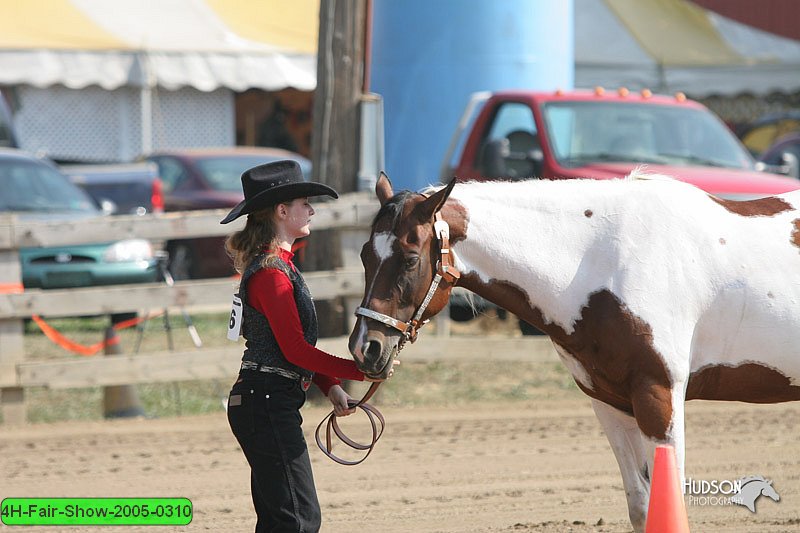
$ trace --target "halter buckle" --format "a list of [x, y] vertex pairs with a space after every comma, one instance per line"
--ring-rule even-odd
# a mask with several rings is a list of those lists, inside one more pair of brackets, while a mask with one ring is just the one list
[[438, 219], [433, 223], [434, 231], [438, 239], [441, 241], [445, 239], [449, 239], [449, 224], [441, 218], [437, 217]]

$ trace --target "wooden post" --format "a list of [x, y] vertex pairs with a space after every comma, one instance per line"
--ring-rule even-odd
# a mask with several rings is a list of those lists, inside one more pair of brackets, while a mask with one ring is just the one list
[[[135, 385], [130, 384], [105, 386], [104, 389], [104, 399], [103, 401], [105, 418], [116, 418], [139, 417], [146, 415], [141, 405]], [[105, 329], [104, 340], [106, 343], [104, 354], [107, 356], [113, 356], [122, 355], [123, 351], [120, 342], [120, 337], [112, 325]]]
[[[364, 80], [365, 30], [367, 0], [333, 0], [320, 3], [317, 79], [317, 87], [314, 95], [312, 150], [314, 180], [330, 185], [340, 193], [357, 191], [360, 156], [360, 105]], [[309, 250], [316, 260], [307, 262], [306, 269], [329, 270], [346, 266], [342, 254], [342, 243], [336, 230], [313, 232], [309, 239]], [[351, 303], [339, 299], [317, 303], [318, 316], [325, 317], [325, 323], [320, 322], [320, 334], [327, 336], [346, 334]]]
[[[20, 261], [18, 251], [14, 249], [13, 234], [16, 218], [12, 215], [0, 217], [0, 292], [5, 293], [22, 292], [22, 282]], [[13, 366], [23, 361], [24, 357], [23, 335], [24, 331], [22, 318], [0, 318], [0, 366]], [[19, 425], [26, 422], [26, 407], [24, 401], [24, 390], [20, 387], [2, 387], [0, 391], [0, 408], [2, 412], [4, 423], [8, 425]]]
[[313, 112], [314, 133], [312, 139], [313, 172], [315, 180], [329, 185], [341, 193], [356, 191], [359, 160], [360, 122], [360, 104], [364, 79], [364, 39], [366, 8], [366, 0], [337, 0], [320, 3], [317, 79]]

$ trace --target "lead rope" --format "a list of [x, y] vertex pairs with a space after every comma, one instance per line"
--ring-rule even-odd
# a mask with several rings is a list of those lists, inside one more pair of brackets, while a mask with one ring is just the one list
[[[364, 444], [354, 441], [345, 435], [338, 423], [337, 416], [333, 410], [320, 422], [315, 431], [315, 438], [318, 446], [326, 456], [339, 464], [350, 466], [359, 464], [367, 458], [380, 438], [385, 427], [385, 421], [383, 416], [377, 409], [366, 402], [371, 398], [382, 382], [373, 382], [368, 390], [359, 402], [349, 402], [350, 408], [357, 408], [362, 410], [369, 419], [372, 430], [372, 438], [370, 444]], [[352, 461], [343, 459], [332, 453], [332, 433], [336, 435], [340, 440], [352, 448], [361, 451], [368, 451], [361, 459]], [[323, 425], [326, 425], [326, 437], [324, 446], [320, 435], [320, 431]]]

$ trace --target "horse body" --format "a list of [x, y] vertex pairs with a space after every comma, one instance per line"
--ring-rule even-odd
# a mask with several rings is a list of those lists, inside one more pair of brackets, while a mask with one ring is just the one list
[[[800, 191], [773, 198], [743, 202], [721, 201], [690, 185], [662, 177], [636, 179], [621, 180], [579, 180], [469, 183], [398, 203], [394, 223], [377, 218], [373, 230], [372, 266], [366, 269], [370, 290], [363, 304], [393, 317], [412, 313], [410, 293], [419, 301], [425, 291], [400, 264], [410, 252], [419, 254], [423, 264], [435, 264], [434, 251], [426, 252], [423, 242], [436, 249], [427, 218], [437, 209], [449, 224], [454, 262], [461, 275], [458, 284], [505, 308], [547, 333], [578, 385], [590, 398], [618, 461], [626, 491], [631, 522], [638, 532], [645, 528], [654, 446], [665, 442], [675, 446], [681, 477], [684, 463], [684, 400], [692, 398], [772, 403], [800, 399], [800, 210]], [[359, 318], [351, 338], [351, 349], [358, 362], [376, 357], [357, 348], [378, 338], [383, 359], [399, 337]], [[385, 206], [392, 193], [387, 180], [378, 194]], [[400, 281], [393, 285], [378, 283], [377, 271]], [[391, 252], [377, 240], [391, 234]], [[442, 308], [446, 299], [440, 299], [427, 316]]]

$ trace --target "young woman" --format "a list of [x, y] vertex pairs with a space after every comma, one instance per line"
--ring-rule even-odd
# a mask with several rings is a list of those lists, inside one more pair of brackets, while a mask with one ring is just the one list
[[347, 406], [350, 398], [341, 386], [339, 379], [365, 380], [353, 361], [339, 358], [317, 349], [317, 320], [312, 298], [302, 276], [292, 262], [292, 244], [297, 239], [310, 234], [309, 224], [314, 212], [307, 197], [325, 195], [337, 198], [337, 193], [326, 185], [304, 181], [299, 165], [292, 161], [278, 161], [249, 169], [241, 177], [245, 198], [220, 223], [227, 223], [247, 214], [246, 227], [227, 238], [226, 246], [236, 268], [242, 275], [238, 296], [241, 302], [241, 316], [232, 312], [230, 337], [236, 338], [238, 326], [246, 342], [239, 375], [230, 392], [227, 411], [229, 423], [251, 467], [251, 492], [257, 516], [255, 532], [316, 532], [320, 529], [321, 517], [307, 447], [302, 431], [300, 409], [305, 401], [307, 387], [313, 381], [329, 398], [338, 417], [355, 412]]

